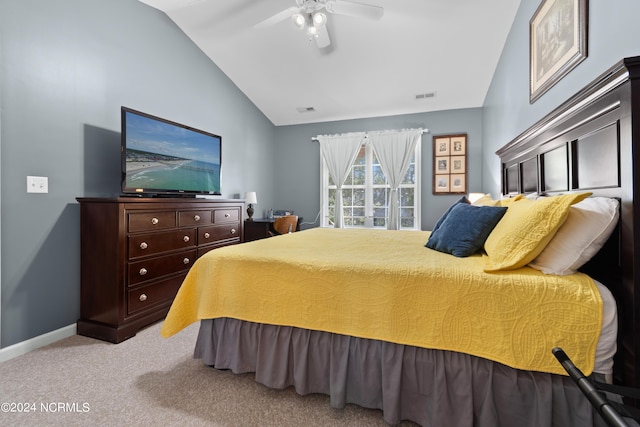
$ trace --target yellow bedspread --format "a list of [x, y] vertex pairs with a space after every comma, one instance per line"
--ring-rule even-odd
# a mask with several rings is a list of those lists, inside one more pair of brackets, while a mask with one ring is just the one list
[[429, 232], [318, 228], [214, 250], [199, 259], [193, 266], [180, 289], [160, 332], [167, 338], [199, 319], [226, 317], [255, 322], [299, 327], [423, 347], [456, 351], [486, 358], [520, 369], [565, 374], [550, 351], [560, 345], [586, 375], [593, 371], [596, 346], [602, 323], [602, 300], [592, 279], [580, 273], [563, 277], [543, 274], [528, 267], [508, 272], [484, 273], [482, 255], [459, 258], [424, 248]]

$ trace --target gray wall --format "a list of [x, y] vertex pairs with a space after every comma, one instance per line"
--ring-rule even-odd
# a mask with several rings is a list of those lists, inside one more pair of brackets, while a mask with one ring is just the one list
[[477, 108], [363, 119], [276, 127], [275, 148], [278, 154], [275, 159], [275, 184], [278, 190], [274, 198], [276, 205], [260, 207], [265, 208], [292, 209], [304, 217], [304, 221], [312, 222], [317, 216], [320, 209], [320, 154], [318, 142], [311, 142], [311, 137], [318, 135], [360, 131], [413, 128], [427, 128], [429, 132], [422, 135], [422, 177], [421, 222], [422, 229], [430, 229], [440, 216], [453, 201], [457, 200], [459, 196], [432, 195], [432, 136], [437, 135], [459, 133], [468, 133], [468, 191], [481, 191], [482, 125], [482, 110]]
[[483, 165], [483, 189], [495, 196], [500, 195], [500, 163], [495, 151], [516, 137], [583, 87], [624, 57], [640, 55], [640, 26], [636, 23], [640, 12], [640, 2], [636, 0], [589, 0], [588, 49], [588, 57], [533, 104], [529, 104], [529, 22], [541, 0], [522, 0], [484, 104], [483, 137], [484, 144]]
[[[0, 0], [0, 51], [1, 231], [1, 347], [7, 346], [76, 322], [79, 315], [79, 211], [75, 196], [113, 196], [119, 192], [119, 107], [124, 105], [217, 133], [223, 136], [223, 196], [234, 197], [248, 191], [258, 192], [258, 212], [270, 208], [292, 208], [312, 222], [319, 210], [319, 147], [309, 139], [318, 134], [417, 127], [427, 127], [431, 133], [423, 135], [423, 168], [422, 229], [429, 229], [456, 197], [431, 195], [431, 137], [439, 134], [465, 132], [469, 134], [469, 190], [499, 193], [499, 160], [493, 153], [621, 58], [640, 54], [640, 29], [634, 22], [640, 11], [638, 0], [590, 0], [589, 58], [531, 106], [528, 101], [528, 22], [541, 0], [522, 0], [483, 108], [292, 126], [275, 128], [196, 46], [163, 14], [135, 0]], [[26, 175], [49, 176], [50, 192], [44, 195], [26, 194]]]
[[[81, 196], [116, 196], [119, 192], [120, 105], [124, 105], [219, 134], [223, 137], [223, 197], [236, 197], [251, 189], [268, 204], [274, 193], [272, 182], [274, 127], [232, 83], [164, 14], [135, 0], [0, 0], [0, 41], [1, 201], [1, 346], [5, 347], [74, 323], [79, 316], [79, 207], [74, 198]], [[48, 176], [49, 194], [26, 194], [26, 175]]]

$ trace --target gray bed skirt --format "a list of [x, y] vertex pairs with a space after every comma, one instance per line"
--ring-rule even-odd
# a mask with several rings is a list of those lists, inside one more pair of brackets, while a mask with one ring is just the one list
[[329, 395], [332, 408], [343, 408], [348, 402], [367, 408], [382, 409], [385, 422], [393, 425], [408, 419], [424, 426], [532, 426], [577, 426], [606, 425], [570, 378], [558, 375], [516, 370], [488, 360], [460, 353], [427, 349], [298, 328], [260, 324], [230, 319], [202, 320], [193, 356], [218, 369], [228, 369], [235, 373], [255, 372], [255, 380], [267, 387], [281, 389], [293, 386], [299, 395], [318, 393]]

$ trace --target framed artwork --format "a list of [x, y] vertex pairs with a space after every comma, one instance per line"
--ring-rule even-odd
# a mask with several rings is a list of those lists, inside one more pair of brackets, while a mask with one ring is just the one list
[[435, 143], [434, 150], [436, 156], [448, 156], [450, 153], [450, 138], [446, 137], [439, 137], [435, 139]]
[[450, 191], [456, 193], [462, 192], [465, 193], [466, 185], [466, 175], [464, 174], [452, 174], [450, 177]]
[[451, 159], [451, 173], [455, 173], [457, 174], [462, 173], [466, 173], [466, 156], [452, 156]]
[[439, 193], [441, 194], [450, 192], [449, 185], [449, 175], [439, 175], [435, 177], [434, 186], [434, 193]]
[[467, 170], [466, 164], [467, 152], [467, 134], [457, 134], [455, 135], [433, 136], [433, 194], [466, 194], [467, 188], [467, 182], [466, 178]]
[[543, 0], [530, 21], [530, 103], [534, 102], [587, 57], [587, 50], [588, 0]]
[[450, 161], [450, 157], [448, 156], [438, 156], [440, 157], [436, 157], [435, 166], [436, 166], [435, 170], [435, 174], [449, 174], [450, 172], [450, 167], [449, 169]]
[[466, 153], [466, 135], [464, 136], [460, 136], [452, 137], [451, 140], [451, 154], [452, 156], [456, 156], [465, 155]]

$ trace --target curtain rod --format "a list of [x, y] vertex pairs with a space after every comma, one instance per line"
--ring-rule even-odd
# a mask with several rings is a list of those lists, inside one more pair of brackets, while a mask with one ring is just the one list
[[[322, 135], [318, 135], [310, 138], [313, 143], [313, 141], [317, 142], [319, 141], [318, 137]], [[428, 133], [430, 131], [427, 129], [418, 129], [420, 132], [420, 134]], [[368, 137], [367, 132], [362, 132], [366, 135], [364, 137], [365, 139]], [[370, 131], [373, 132], [388, 132], [386, 131]], [[406, 130], [415, 130], [413, 129], [403, 129]], [[344, 134], [335, 134], [338, 135], [346, 135]], [[357, 132], [352, 132], [355, 133], [359, 133]]]

